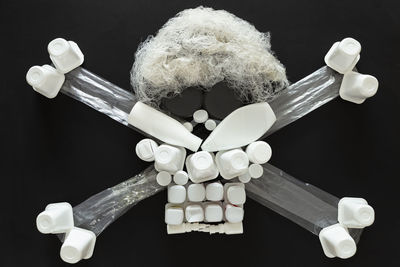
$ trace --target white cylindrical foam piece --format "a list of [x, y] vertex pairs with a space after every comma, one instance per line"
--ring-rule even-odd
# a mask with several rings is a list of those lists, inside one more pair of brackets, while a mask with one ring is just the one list
[[369, 226], [374, 222], [375, 216], [374, 209], [368, 204], [366, 200], [361, 198], [357, 198], [345, 197], [340, 200], [338, 204], [338, 220], [340, 224], [346, 227], [351, 228], [363, 228]]
[[374, 76], [362, 74], [352, 71], [345, 74], [342, 81], [339, 93], [342, 99], [355, 103], [359, 104], [363, 103], [366, 99], [375, 95], [378, 89], [379, 83], [378, 81]]
[[214, 161], [214, 156], [209, 152], [204, 151], [200, 151], [193, 154], [187, 157], [186, 162], [186, 167], [190, 178], [193, 182], [198, 183], [214, 179], [218, 176], [219, 173], [216, 165]]
[[51, 60], [56, 67], [58, 71], [62, 73], [66, 73], [74, 69], [82, 64], [84, 60], [84, 56], [80, 49], [76, 43], [72, 41], [68, 41], [62, 38], [57, 38], [53, 40], [48, 44], [48, 51], [50, 55]]
[[251, 162], [259, 164], [263, 164], [269, 161], [272, 155], [272, 150], [269, 144], [263, 141], [257, 141], [252, 143], [247, 146], [246, 151], [248, 157]]
[[356, 251], [356, 246], [355, 242], [348, 232], [346, 228], [339, 224], [335, 224], [324, 228], [320, 231], [319, 235], [320, 241], [324, 251], [325, 255], [330, 258], [337, 257], [344, 259], [352, 257]]
[[168, 197], [168, 201], [169, 203], [178, 204], [184, 203], [184, 202], [186, 199], [186, 189], [184, 186], [180, 185], [170, 185], [168, 188], [168, 193], [167, 191]]
[[162, 186], [166, 186], [171, 183], [172, 179], [171, 174], [165, 171], [162, 171], [157, 174], [156, 179], [157, 183]]
[[243, 150], [239, 149], [232, 149], [234, 150], [224, 151], [218, 152], [216, 156], [216, 163], [220, 172], [221, 176], [225, 179], [231, 179], [247, 172], [249, 161], [247, 154]]
[[263, 167], [259, 164], [251, 164], [248, 169], [248, 172], [251, 177], [252, 178], [256, 179], [260, 178], [263, 174]]
[[359, 42], [352, 38], [344, 38], [341, 42], [337, 42], [333, 44], [333, 45], [324, 58], [325, 62], [329, 67], [342, 74], [352, 70], [358, 61], [360, 57], [361, 46]]
[[192, 132], [193, 130], [193, 124], [189, 122], [184, 122], [183, 125], [189, 132]]
[[194, 112], [193, 116], [193, 120], [197, 123], [202, 123], [206, 122], [208, 118], [208, 114], [206, 110], [200, 109], [202, 110], [198, 110]]
[[204, 220], [204, 213], [203, 209], [200, 205], [194, 204], [195, 205], [190, 205], [186, 206], [185, 211], [185, 215], [186, 221], [190, 223], [195, 222], [200, 222]]
[[88, 230], [83, 229], [75, 227], [69, 231], [66, 235], [65, 240], [61, 248], [60, 253], [62, 260], [68, 263], [76, 263], [83, 259], [87, 259], [91, 257], [93, 253], [94, 248], [96, 239], [96, 237], [94, 233]]
[[61, 88], [65, 80], [65, 76], [50, 65], [45, 65], [41, 66], [34, 66], [29, 69], [26, 75], [26, 80], [28, 84], [32, 86], [35, 91], [43, 95], [48, 98], [53, 98], [57, 95]]
[[221, 204], [217, 203], [207, 203], [205, 207], [204, 214], [205, 212], [205, 221], [208, 222], [219, 222], [223, 220], [223, 210]]
[[204, 123], [206, 129], [210, 131], [213, 131], [215, 129], [217, 125], [216, 121], [209, 119]]
[[37, 216], [36, 221], [37, 228], [41, 233], [46, 234], [50, 234], [48, 233], [54, 234], [65, 233], [74, 227], [73, 212], [72, 206], [66, 202], [60, 203], [55, 203], [47, 205], [44, 211]]
[[204, 200], [205, 198], [206, 191], [205, 190], [204, 184], [190, 184], [187, 189], [187, 196], [189, 201], [194, 202], [200, 202]]
[[184, 215], [183, 207], [171, 206], [167, 204], [165, 210], [165, 223], [171, 225], [179, 225], [183, 223]]
[[244, 213], [244, 211], [242, 207], [235, 206], [233, 205], [227, 204], [225, 208], [225, 218], [228, 222], [233, 223], [238, 223], [242, 221], [243, 221]]
[[181, 185], [185, 185], [188, 181], [188, 176], [187, 172], [186, 172], [182, 170], [178, 171], [174, 174], [174, 175], [173, 179], [176, 184]]
[[226, 191], [226, 199], [227, 199], [229, 203], [231, 203], [235, 205], [243, 205], [246, 201], [246, 195], [244, 185], [240, 185], [234, 184], [236, 185], [228, 185]]
[[135, 148], [135, 150], [137, 155], [141, 160], [149, 162], [154, 161], [155, 158], [154, 157], [155, 152], [158, 146], [156, 142], [154, 140], [146, 138], [147, 139], [143, 139], [139, 142], [137, 144]]
[[178, 171], [183, 169], [184, 162], [186, 154], [186, 150], [181, 147], [177, 147], [165, 144], [163, 144], [156, 148], [154, 155], [155, 161], [155, 169], [158, 171], [166, 171], [172, 174], [176, 173]]
[[224, 195], [224, 190], [223, 185], [219, 182], [215, 182], [208, 184], [206, 187], [206, 199], [210, 201], [220, 201], [223, 199]]

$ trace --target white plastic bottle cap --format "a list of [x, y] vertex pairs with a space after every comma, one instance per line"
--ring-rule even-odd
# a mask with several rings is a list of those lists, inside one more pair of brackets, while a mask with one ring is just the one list
[[177, 171], [174, 175], [173, 179], [176, 184], [181, 185], [185, 185], [188, 181], [188, 175], [185, 171], [181, 170], [179, 171]]
[[206, 129], [210, 131], [213, 131], [216, 127], [217, 125], [215, 121], [214, 120], [208, 119], [204, 124]]
[[155, 169], [158, 171], [166, 171], [172, 174], [176, 173], [178, 171], [183, 169], [184, 162], [186, 155], [186, 150], [181, 147], [177, 147], [165, 144], [161, 144], [155, 151], [154, 158], [155, 156]]
[[200, 222], [204, 220], [204, 213], [203, 208], [199, 205], [187, 205], [185, 211], [185, 215], [186, 221], [190, 223], [195, 222]]
[[269, 144], [263, 141], [257, 141], [252, 143], [247, 146], [246, 151], [248, 157], [251, 162], [259, 164], [263, 164], [269, 161], [272, 155], [272, 150]]
[[183, 125], [189, 132], [192, 132], [193, 131], [193, 127], [192, 123], [188, 122], [184, 122]]
[[59, 73], [56, 69], [49, 65], [44, 65], [42, 66], [34, 66], [29, 69], [26, 75], [26, 79], [29, 85], [31, 85], [35, 91], [43, 95], [48, 98], [53, 98], [57, 95], [61, 88], [65, 80], [65, 76], [61, 73]]
[[183, 209], [180, 207], [170, 206], [166, 206], [165, 211], [165, 223], [167, 224], [174, 225], [178, 225], [183, 223], [184, 215]]
[[154, 161], [154, 153], [158, 146], [156, 142], [153, 140], [146, 138], [148, 139], [144, 139], [137, 143], [135, 150], [137, 155], [141, 160], [149, 162]]
[[96, 238], [95, 234], [91, 231], [76, 227], [72, 228], [66, 235], [65, 240], [61, 248], [60, 253], [62, 260], [68, 263], [76, 263], [83, 259], [88, 259], [92, 256], [94, 249]]
[[46, 206], [45, 210], [38, 215], [36, 220], [37, 228], [41, 233], [46, 234], [50, 233], [55, 234], [64, 233], [68, 231], [74, 227], [73, 212], [72, 206], [66, 202], [56, 203], [50, 204]]
[[171, 203], [175, 204], [179, 204], [183, 203], [186, 199], [186, 189], [184, 186], [180, 185], [172, 185], [168, 187], [168, 202]]
[[252, 178], [256, 179], [261, 177], [263, 174], [263, 167], [259, 164], [251, 164], [248, 169], [248, 172]]
[[244, 186], [236, 185], [230, 185], [232, 186], [227, 186], [227, 200], [231, 203], [235, 205], [241, 205], [245, 203], [246, 201], [246, 195]]
[[249, 161], [247, 155], [243, 150], [239, 149], [235, 149], [227, 151], [221, 151], [217, 153], [216, 158], [216, 163], [220, 172], [221, 176], [225, 179], [231, 179], [247, 172]]
[[172, 179], [171, 174], [165, 171], [162, 171], [157, 174], [156, 179], [157, 183], [162, 186], [166, 186], [171, 183]]
[[207, 203], [205, 209], [205, 221], [210, 222], [218, 222], [222, 221], [223, 217], [223, 210], [221, 205], [216, 203]]
[[246, 183], [250, 182], [250, 181], [252, 177], [251, 178], [250, 174], [248, 170], [247, 172], [243, 174], [238, 176], [239, 181], [242, 183]]
[[214, 161], [214, 156], [209, 152], [204, 151], [200, 151], [193, 154], [187, 157], [186, 162], [186, 168], [188, 172], [189, 177], [193, 182], [198, 183], [214, 179], [218, 176], [219, 172], [217, 167]]
[[369, 226], [374, 222], [375, 216], [374, 209], [368, 204], [366, 200], [362, 198], [358, 198], [344, 197], [339, 201], [338, 206], [338, 220], [340, 224], [346, 227], [351, 228], [363, 228]]
[[374, 77], [370, 75], [366, 75], [351, 71], [351, 72], [345, 74], [342, 81], [339, 93], [342, 99], [355, 103], [360, 104], [364, 102], [367, 98], [371, 97], [376, 94], [379, 84], [378, 80]]
[[208, 114], [206, 110], [198, 110], [194, 112], [193, 116], [193, 120], [197, 123], [202, 123], [206, 122], [208, 118]]
[[80, 49], [76, 43], [72, 41], [68, 41], [62, 38], [57, 38], [53, 40], [48, 44], [48, 51], [50, 55], [50, 58], [57, 69], [62, 73], [66, 73], [74, 69], [82, 64], [84, 60], [84, 56]]
[[204, 200], [205, 198], [205, 188], [203, 184], [190, 184], [187, 189], [187, 192], [188, 200], [192, 202], [200, 202]]
[[357, 248], [355, 242], [348, 232], [346, 228], [339, 224], [335, 224], [324, 228], [320, 231], [319, 236], [322, 247], [324, 252], [326, 256], [330, 258], [337, 257], [344, 259], [352, 257], [355, 253]]
[[326, 64], [333, 69], [339, 73], [343, 74], [353, 69], [357, 63], [360, 57], [361, 46], [359, 42], [352, 38], [344, 38], [341, 42], [337, 42], [333, 44], [333, 45], [326, 55], [324, 59]]
[[243, 221], [244, 213], [244, 211], [242, 207], [232, 206], [234, 205], [227, 204], [225, 210], [225, 217], [228, 222], [233, 223], [238, 223]]
[[223, 199], [224, 194], [224, 190], [223, 185], [219, 182], [215, 182], [208, 184], [206, 187], [206, 199], [210, 201], [219, 201]]

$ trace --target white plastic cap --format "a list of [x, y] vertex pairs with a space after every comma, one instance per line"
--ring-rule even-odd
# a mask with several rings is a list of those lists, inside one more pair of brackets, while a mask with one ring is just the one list
[[178, 225], [183, 223], [184, 215], [184, 213], [182, 207], [173, 206], [169, 206], [167, 203], [165, 210], [165, 223], [171, 225]]
[[193, 131], [193, 127], [192, 123], [188, 122], [184, 122], [183, 125], [189, 132], [192, 132]]
[[68, 41], [62, 38], [57, 38], [53, 40], [48, 44], [48, 51], [50, 55], [50, 58], [57, 69], [59, 71], [62, 73], [66, 73], [74, 69], [82, 64], [84, 60], [84, 56], [80, 49], [76, 43], [72, 41]]
[[187, 196], [189, 201], [194, 202], [200, 202], [204, 200], [205, 198], [206, 193], [205, 188], [203, 184], [190, 184], [187, 189]]
[[238, 176], [239, 181], [242, 183], [246, 183], [250, 182], [250, 181], [252, 177], [251, 178], [250, 174], [248, 170], [247, 172], [243, 174]]
[[206, 199], [210, 201], [219, 201], [223, 199], [224, 195], [224, 190], [223, 185], [219, 182], [214, 182], [212, 183], [211, 183], [206, 186]]
[[225, 217], [228, 222], [233, 223], [238, 223], [242, 221], [243, 221], [244, 213], [244, 209], [241, 207], [236, 206], [228, 204], [227, 204], [225, 208]]
[[65, 240], [61, 248], [60, 253], [62, 260], [68, 263], [76, 263], [83, 259], [87, 259], [91, 257], [93, 253], [96, 240], [95, 234], [91, 231], [76, 227], [72, 228], [66, 235]]
[[200, 205], [194, 204], [195, 205], [190, 205], [186, 206], [185, 211], [185, 215], [186, 221], [191, 223], [194, 222], [200, 222], [204, 220], [204, 213], [203, 209]]
[[235, 149], [227, 151], [221, 151], [217, 153], [216, 158], [216, 163], [220, 172], [221, 176], [225, 179], [231, 179], [247, 172], [249, 161], [247, 154], [243, 150], [239, 149]]
[[205, 209], [205, 221], [210, 222], [219, 222], [223, 220], [223, 210], [221, 205], [216, 203], [207, 203]]
[[166, 186], [170, 184], [172, 180], [171, 174], [165, 171], [162, 171], [157, 174], [156, 179], [157, 183], [162, 186]]
[[155, 158], [155, 169], [158, 171], [166, 171], [170, 173], [170, 174], [174, 174], [178, 171], [183, 169], [184, 162], [186, 155], [186, 150], [181, 147], [177, 147], [165, 144], [163, 144], [156, 148], [154, 156]]
[[193, 116], [193, 120], [197, 123], [202, 123], [206, 122], [208, 118], [208, 114], [206, 110], [198, 110], [194, 112]]
[[324, 228], [320, 231], [319, 236], [320, 241], [324, 252], [327, 257], [331, 258], [338, 257], [344, 259], [352, 257], [355, 253], [357, 248], [355, 242], [348, 232], [346, 228], [339, 224], [335, 224]]
[[248, 172], [251, 177], [252, 178], [256, 179], [260, 178], [263, 174], [263, 167], [259, 164], [251, 164], [248, 169]]
[[185, 171], [181, 170], [179, 171], [177, 171], [174, 175], [173, 179], [176, 184], [181, 185], [185, 185], [188, 181], [188, 175]]
[[73, 210], [70, 204], [66, 202], [60, 203], [55, 203], [47, 205], [44, 211], [37, 216], [36, 221], [37, 228], [41, 233], [46, 234], [50, 234], [48, 233], [54, 234], [65, 233], [74, 227]]
[[362, 198], [358, 198], [344, 197], [339, 201], [338, 206], [338, 220], [340, 224], [346, 227], [351, 228], [363, 228], [372, 225], [374, 221], [375, 217], [374, 209], [369, 205], [366, 200]]
[[326, 55], [324, 59], [326, 64], [331, 68], [340, 73], [343, 74], [353, 69], [357, 63], [360, 57], [361, 46], [359, 42], [352, 38], [344, 38], [341, 42], [337, 42], [333, 44], [333, 45]]
[[244, 184], [236, 183], [231, 185], [229, 184], [225, 184], [226, 188], [226, 198], [229, 203], [236, 205], [241, 205], [245, 203], [246, 201], [246, 196]]
[[57, 95], [61, 88], [65, 80], [65, 76], [61, 73], [59, 73], [56, 69], [49, 65], [44, 65], [42, 66], [34, 66], [29, 69], [26, 75], [26, 80], [28, 84], [32, 86], [35, 91], [43, 95], [48, 98], [53, 98]]
[[204, 123], [206, 129], [210, 131], [213, 131], [215, 129], [217, 125], [216, 121], [209, 119]]
[[361, 74], [356, 72], [351, 71], [351, 72], [345, 74], [342, 81], [339, 93], [342, 99], [355, 103], [360, 104], [364, 102], [367, 98], [371, 97], [376, 94], [379, 84], [378, 80], [374, 77], [370, 75]]
[[180, 185], [170, 185], [168, 188], [168, 202], [170, 203], [179, 204], [183, 203], [186, 199], [186, 189], [184, 186]]
[[186, 162], [186, 167], [190, 178], [193, 182], [198, 183], [214, 179], [218, 176], [219, 172], [217, 167], [214, 161], [214, 156], [209, 152], [204, 151], [200, 151], [193, 154], [187, 157]]
[[137, 155], [141, 160], [149, 162], [154, 161], [155, 157], [154, 159], [155, 150], [156, 150], [158, 146], [156, 142], [154, 140], [146, 138], [147, 139], [142, 139], [141, 141], [137, 143], [135, 150]]
[[248, 145], [246, 149], [246, 152], [250, 161], [254, 163], [261, 164], [263, 164], [269, 161], [272, 155], [272, 150], [269, 144], [263, 141], [257, 141]]

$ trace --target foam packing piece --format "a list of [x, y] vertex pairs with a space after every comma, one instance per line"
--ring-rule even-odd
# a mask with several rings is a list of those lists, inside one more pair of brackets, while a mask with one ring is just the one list
[[194, 202], [200, 202], [204, 200], [206, 195], [206, 192], [204, 184], [190, 184], [187, 188], [187, 197], [189, 201]]
[[165, 171], [162, 171], [157, 174], [156, 179], [157, 183], [162, 186], [166, 186], [171, 183], [172, 179], [171, 174]]
[[219, 172], [214, 160], [214, 155], [208, 152], [204, 151], [200, 151], [195, 153], [188, 156], [186, 160], [186, 168], [188, 172], [189, 177], [194, 183], [198, 183], [214, 179], [218, 176]]
[[374, 209], [369, 205], [366, 200], [362, 198], [358, 198], [344, 197], [339, 201], [338, 206], [338, 220], [340, 224], [346, 227], [351, 228], [363, 228], [372, 225], [374, 221], [375, 217]]
[[244, 209], [241, 207], [236, 206], [229, 204], [227, 204], [225, 208], [225, 220], [231, 223], [238, 223], [243, 221], [244, 213]]
[[226, 183], [224, 186], [225, 193], [225, 197], [226, 201], [234, 205], [243, 205], [246, 201], [246, 196], [245, 187], [243, 183]]
[[72, 41], [68, 41], [62, 38], [56, 38], [49, 43], [47, 48], [50, 55], [51, 60], [59, 72], [64, 73], [64, 74], [76, 68], [82, 64], [84, 60], [84, 56], [80, 49], [76, 43]]
[[212, 182], [214, 183], [209, 183], [206, 187], [206, 199], [210, 201], [220, 201], [223, 199], [224, 195], [224, 190], [223, 185], [219, 182]]
[[358, 104], [363, 103], [366, 99], [375, 95], [378, 89], [379, 83], [377, 79], [374, 76], [362, 74], [352, 71], [345, 74], [342, 81], [339, 92], [340, 97], [345, 100]]
[[182, 207], [178, 206], [174, 206], [168, 203], [165, 208], [165, 223], [169, 225], [178, 225], [183, 223], [184, 217], [184, 212]]
[[194, 112], [193, 116], [193, 120], [197, 123], [205, 123], [208, 119], [208, 114], [206, 110], [200, 109], [202, 110], [198, 110]]
[[174, 174], [173, 179], [174, 183], [178, 184], [179, 185], [183, 185], [187, 184], [189, 177], [188, 179], [188, 175], [187, 172], [186, 172], [182, 170], [179, 171], [178, 171]]
[[91, 231], [76, 227], [72, 228], [66, 235], [65, 239], [60, 251], [60, 255], [63, 261], [70, 263], [76, 263], [83, 259], [89, 259], [93, 254], [94, 249], [96, 240], [96, 235]]
[[269, 161], [272, 155], [272, 150], [269, 144], [263, 141], [257, 141], [248, 145], [246, 149], [246, 152], [250, 161], [254, 163], [261, 164], [263, 164]]
[[204, 220], [204, 212], [202, 206], [197, 204], [190, 204], [186, 206], [185, 211], [185, 217], [186, 221], [191, 223], [194, 222], [200, 222]]
[[326, 55], [324, 59], [325, 62], [329, 67], [342, 74], [352, 70], [360, 59], [361, 44], [356, 40], [352, 38], [346, 38], [339, 42], [334, 43]]
[[73, 212], [72, 206], [66, 202], [60, 203], [55, 203], [47, 205], [44, 211], [37, 216], [36, 221], [37, 228], [41, 233], [46, 234], [50, 234], [48, 233], [54, 234], [65, 233], [74, 227]]
[[205, 205], [204, 211], [205, 215], [205, 221], [208, 222], [219, 222], [223, 220], [223, 212], [222, 205], [219, 203], [214, 203], [211, 202], [203, 204]]
[[215, 161], [221, 176], [225, 179], [231, 179], [247, 172], [249, 162], [247, 154], [241, 149], [234, 149], [227, 151], [221, 151], [217, 153]]
[[355, 253], [357, 249], [355, 242], [348, 232], [346, 228], [339, 224], [335, 224], [330, 226], [329, 226], [322, 229], [319, 234], [319, 238], [324, 252], [327, 257], [332, 258], [337, 257], [345, 259], [352, 257]]
[[157, 143], [153, 140], [146, 138], [147, 139], [143, 139], [139, 142], [137, 144], [135, 148], [136, 155], [142, 160], [145, 161], [149, 162], [154, 161], [155, 158], [154, 157], [155, 151], [158, 147]]
[[65, 80], [64, 74], [58, 72], [56, 69], [49, 65], [45, 65], [41, 66], [34, 66], [29, 69], [26, 75], [26, 80], [28, 84], [32, 86], [35, 91], [50, 99], [56, 97], [62, 86]]
[[169, 203], [178, 204], [184, 203], [186, 199], [186, 188], [182, 185], [170, 185], [167, 190], [168, 200]]
[[185, 159], [186, 155], [186, 151], [184, 148], [180, 147], [173, 146], [165, 144], [162, 144], [156, 149], [154, 154], [155, 160], [155, 169], [158, 171], [166, 171], [170, 173], [170, 174], [174, 174], [178, 171], [183, 169]]

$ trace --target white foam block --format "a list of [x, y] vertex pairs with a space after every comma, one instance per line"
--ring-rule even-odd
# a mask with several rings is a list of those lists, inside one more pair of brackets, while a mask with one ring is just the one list
[[206, 203], [205, 206], [205, 221], [210, 222], [219, 222], [223, 220], [223, 211], [222, 207], [220, 203]]
[[356, 40], [352, 38], [346, 38], [339, 42], [334, 43], [324, 58], [325, 62], [329, 67], [342, 74], [352, 70], [360, 59], [360, 55], [361, 47], [360, 43]]
[[227, 151], [221, 151], [216, 154], [215, 161], [221, 176], [225, 179], [231, 179], [247, 172], [248, 164], [249, 166], [249, 161], [246, 153], [241, 149], [234, 149]]
[[210, 201], [220, 201], [223, 199], [224, 195], [224, 190], [223, 185], [219, 182], [215, 182], [208, 184], [206, 187], [206, 199]]
[[186, 189], [184, 186], [180, 185], [170, 185], [168, 188], [168, 201], [169, 203], [178, 204], [184, 203], [186, 199]]
[[200, 202], [204, 200], [205, 198], [205, 188], [203, 184], [190, 184], [187, 189], [187, 196], [189, 201], [194, 202]]
[[184, 216], [184, 212], [182, 207], [174, 206], [167, 204], [165, 210], [165, 223], [171, 225], [179, 225], [183, 223]]
[[240, 183], [228, 183], [224, 185], [226, 193], [226, 201], [234, 205], [243, 205], [246, 201], [246, 197], [245, 188], [244, 184]]
[[228, 222], [233, 223], [238, 223], [243, 221], [244, 213], [244, 211], [242, 207], [235, 206], [233, 205], [227, 204], [225, 208], [225, 218]]
[[191, 223], [194, 222], [200, 222], [204, 220], [204, 212], [202, 206], [197, 204], [192, 204], [185, 207], [185, 215], [186, 221]]

